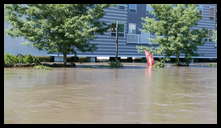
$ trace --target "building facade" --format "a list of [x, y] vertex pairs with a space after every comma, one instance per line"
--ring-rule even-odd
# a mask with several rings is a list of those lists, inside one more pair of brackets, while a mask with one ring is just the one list
[[[155, 36], [149, 33], [145, 33], [141, 31], [142, 27], [142, 18], [149, 15], [148, 11], [151, 11], [151, 6], [144, 4], [118, 4], [117, 6], [113, 6], [105, 9], [105, 13], [104, 17], [99, 20], [103, 21], [109, 24], [115, 25], [116, 21], [118, 22], [118, 30], [119, 53], [118, 57], [144, 57], [144, 53], [139, 53], [135, 46], [148, 46], [157, 45], [150, 42], [149, 39]], [[115, 57], [116, 46], [115, 48], [116, 40], [115, 31], [110, 29], [110, 30], [106, 32], [102, 35], [96, 35], [95, 39], [89, 42], [97, 45], [97, 50], [93, 52], [82, 52], [78, 51], [77, 54], [78, 56], [89, 57]], [[21, 43], [25, 41], [21, 38], [12, 38], [5, 34], [4, 37], [4, 42], [5, 48], [4, 46], [5, 53], [20, 54], [18, 53], [25, 54], [30, 54], [38, 56], [57, 56], [57, 54], [48, 54], [44, 51], [38, 51], [37, 49], [30, 46], [21, 45]], [[217, 18], [216, 14], [217, 6], [213, 4], [200, 4], [199, 7], [202, 18], [194, 28], [207, 28], [211, 30], [216, 29], [216, 22]], [[197, 53], [200, 55], [192, 58], [217, 58], [217, 51], [216, 44], [207, 38], [207, 42], [203, 45], [198, 47]], [[5, 28], [7, 28], [7, 24], [5, 22]], [[161, 57], [156, 55], [155, 57]]]

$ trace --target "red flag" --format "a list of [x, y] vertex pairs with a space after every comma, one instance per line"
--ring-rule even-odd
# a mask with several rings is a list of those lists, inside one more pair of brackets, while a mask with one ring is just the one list
[[149, 52], [145, 50], [144, 50], [147, 62], [148, 66], [152, 66], [154, 63], [153, 55]]

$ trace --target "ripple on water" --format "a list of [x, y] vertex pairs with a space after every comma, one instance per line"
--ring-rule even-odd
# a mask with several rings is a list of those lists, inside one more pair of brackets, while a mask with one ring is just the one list
[[216, 123], [217, 113], [217, 69], [199, 68], [190, 68], [182, 67], [178, 68], [168, 67], [167, 68], [158, 70], [136, 69], [119, 69], [115, 70], [111, 69], [91, 69], [81, 68], [55, 69], [45, 72], [41, 72], [37, 70], [23, 69], [4, 70], [4, 102], [5, 110], [4, 108], [5, 123], [93, 123]]

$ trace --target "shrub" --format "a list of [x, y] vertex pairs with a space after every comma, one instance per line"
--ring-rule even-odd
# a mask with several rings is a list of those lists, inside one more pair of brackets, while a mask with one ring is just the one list
[[31, 63], [37, 64], [41, 63], [40, 62], [39, 58], [34, 56], [28, 55], [27, 55], [23, 57], [23, 63], [28, 64], [33, 64]]
[[32, 63], [39, 64], [40, 64], [41, 61], [40, 61], [39, 57], [32, 56]]
[[154, 68], [164, 68], [165, 66], [165, 62], [162, 60], [158, 61], [155, 61]]
[[29, 64], [33, 62], [32, 56], [31, 55], [27, 55], [23, 57], [23, 61], [25, 64]]
[[16, 63], [24, 63], [24, 57], [20, 56], [14, 56], [16, 57], [18, 62]]
[[17, 57], [10, 54], [5, 54], [4, 57], [4, 64], [9, 65], [13, 65], [17, 63], [18, 63], [18, 58]]
[[36, 57], [29, 55], [25, 55], [25, 56], [21, 54], [19, 54], [16, 56], [9, 54], [5, 54], [4, 57], [4, 64], [8, 65], [12, 65], [20, 63], [21, 64], [32, 64], [32, 63], [36, 64], [40, 64], [40, 61], [38, 57]]
[[18, 56], [14, 56], [17, 58], [18, 62], [16, 63], [24, 63], [24, 58], [23, 60], [24, 56], [21, 54], [16, 55]]
[[113, 68], [118, 68], [123, 67], [123, 65], [120, 61], [116, 60], [118, 61], [111, 61], [109, 64], [110, 67]]

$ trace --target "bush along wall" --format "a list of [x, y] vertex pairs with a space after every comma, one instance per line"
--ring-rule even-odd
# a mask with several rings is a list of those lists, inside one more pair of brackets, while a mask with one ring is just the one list
[[21, 66], [33, 66], [39, 64], [40, 64], [40, 60], [39, 57], [37, 57], [29, 55], [22, 55], [20, 54], [16, 56], [9, 54], [5, 54], [4, 57], [4, 66], [7, 67], [11, 67], [16, 66], [14, 67]]

